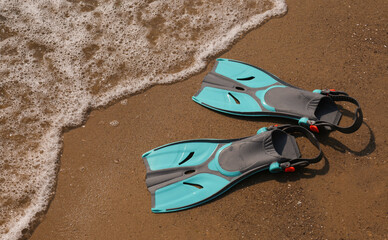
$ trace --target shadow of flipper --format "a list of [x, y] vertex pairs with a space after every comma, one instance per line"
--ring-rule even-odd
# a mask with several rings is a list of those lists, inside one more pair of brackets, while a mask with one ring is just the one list
[[364, 122], [363, 124], [368, 128], [370, 136], [368, 144], [361, 150], [359, 151], [353, 150], [336, 139], [333, 138], [327, 135], [326, 137], [320, 138], [322, 144], [332, 147], [333, 149], [342, 153], [346, 152], [346, 151], [351, 153], [357, 156], [366, 156], [374, 152], [375, 148], [376, 150], [375, 136], [372, 130], [368, 124]]

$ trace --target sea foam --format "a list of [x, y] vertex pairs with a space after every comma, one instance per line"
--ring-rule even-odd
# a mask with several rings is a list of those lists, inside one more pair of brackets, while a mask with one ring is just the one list
[[105, 105], [114, 100], [136, 92], [155, 84], [168, 83], [181, 80], [205, 68], [208, 59], [227, 48], [244, 33], [256, 27], [265, 20], [286, 13], [286, 3], [282, 0], [237, 1], [233, 0], [193, 1], [186, 0], [156, 1], [135, 0], [131, 1], [104, 1], [90, 0], [46, 1], [42, 0], [30, 1], [5, 0], [0, 2], [0, 221], [0, 239], [17, 239], [23, 236], [28, 236], [38, 219], [39, 214], [46, 209], [54, 191], [59, 157], [62, 146], [61, 135], [64, 128], [78, 126], [84, 121], [87, 110]]

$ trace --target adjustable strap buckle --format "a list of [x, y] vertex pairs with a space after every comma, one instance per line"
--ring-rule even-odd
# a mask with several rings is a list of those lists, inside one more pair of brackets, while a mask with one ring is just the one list
[[273, 130], [279, 128], [279, 125], [277, 124], [270, 126], [265, 129], [269, 130]]
[[321, 92], [321, 94], [326, 95], [335, 94], [336, 90], [334, 89], [323, 89]]
[[347, 96], [349, 95], [345, 92], [341, 91], [337, 91], [334, 89], [327, 89], [319, 90], [321, 89], [317, 89], [312, 92], [324, 95], [331, 97], [340, 95]]
[[304, 118], [300, 118], [298, 122], [299, 125], [311, 130], [313, 132], [319, 133], [319, 129], [318, 128], [315, 124], [316, 122], [312, 120], [310, 120], [306, 117], [302, 117]]
[[324, 95], [329, 95], [335, 92], [337, 91], [334, 89], [327, 89], [319, 90], [321, 89], [316, 89], [312, 92]]
[[295, 172], [295, 167], [291, 166], [291, 163], [289, 162], [280, 163], [280, 164], [278, 162], [274, 162], [269, 165], [269, 170], [271, 173], [288, 172]]
[[[321, 90], [317, 89], [312, 92], [325, 95], [329, 97], [335, 102], [340, 101], [349, 102], [357, 106], [356, 113], [355, 111], [354, 121], [352, 125], [348, 127], [342, 127], [327, 122], [321, 121], [316, 125], [323, 126], [328, 126], [333, 129], [337, 130], [343, 133], [350, 133], [354, 132], [359, 129], [362, 124], [363, 120], [363, 116], [361, 108], [357, 100], [351, 97], [345, 92], [339, 91], [335, 91], [335, 89], [329, 89]], [[309, 126], [310, 130], [314, 131], [315, 132], [312, 128], [317, 129], [319, 128]], [[304, 122], [301, 123], [304, 124]]]

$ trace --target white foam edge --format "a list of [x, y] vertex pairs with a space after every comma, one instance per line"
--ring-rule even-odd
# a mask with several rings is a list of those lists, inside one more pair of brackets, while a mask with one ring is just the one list
[[[60, 129], [56, 128], [51, 128], [46, 134], [43, 139], [39, 148], [44, 150], [42, 158], [46, 159], [43, 163], [48, 164], [44, 166], [46, 170], [44, 175], [40, 175], [37, 181], [41, 186], [38, 190], [38, 192], [35, 196], [31, 201], [30, 206], [25, 210], [24, 214], [13, 220], [17, 220], [9, 223], [9, 230], [4, 236], [3, 234], [4, 239], [19, 239], [22, 235], [22, 231], [27, 228], [28, 230], [31, 222], [35, 220], [37, 214], [42, 211], [46, 210], [50, 199], [53, 192], [56, 180], [56, 173], [58, 154], [62, 147], [61, 140], [60, 142], [61, 134]], [[34, 156], [27, 156], [27, 158], [31, 158]]]
[[200, 52], [195, 58], [194, 62], [197, 62], [193, 66], [174, 74], [161, 74], [158, 76], [161, 80], [156, 83], [151, 83], [147, 79], [143, 79], [143, 85], [134, 88], [121, 85], [110, 91], [103, 94], [98, 101], [94, 100], [91, 104], [91, 107], [95, 108], [103, 106], [108, 104], [114, 100], [137, 92], [154, 85], [172, 83], [186, 78], [206, 68], [208, 58], [230, 47], [234, 40], [241, 36], [245, 33], [257, 27], [264, 21], [272, 17], [281, 15], [287, 13], [287, 6], [285, 0], [274, 0], [275, 7], [263, 13], [252, 16], [248, 21], [241, 26], [235, 26], [221, 38], [217, 38], [210, 42], [209, 47]]
[[4, 235], [5, 239], [17, 239], [21, 237], [23, 229], [29, 228], [29, 224], [33, 221], [38, 213], [46, 210], [49, 204], [49, 200], [56, 182], [56, 171], [58, 155], [62, 148], [61, 137], [62, 128], [66, 126], [75, 126], [80, 124], [84, 118], [85, 113], [89, 107], [95, 108], [106, 105], [116, 99], [142, 90], [153, 85], [164, 83], [172, 83], [183, 79], [202, 70], [206, 67], [206, 59], [229, 47], [233, 42], [237, 38], [256, 27], [268, 18], [284, 14], [287, 10], [287, 6], [285, 0], [274, 0], [275, 7], [261, 14], [254, 15], [243, 25], [234, 27], [222, 37], [215, 39], [210, 43], [208, 48], [204, 50], [195, 57], [195, 64], [191, 67], [174, 74], [161, 75], [159, 79], [165, 79], [152, 84], [146, 79], [143, 80], [144, 84], [133, 88], [129, 88], [125, 86], [118, 87], [114, 90], [108, 92], [103, 95], [99, 101], [95, 100], [89, 104], [79, 108], [83, 114], [81, 119], [75, 123], [66, 122], [61, 126], [57, 126], [50, 129], [43, 138], [41, 142], [41, 148], [45, 149], [43, 158], [53, 165], [49, 170], [45, 176], [41, 176], [40, 180], [45, 184], [39, 189], [39, 193], [36, 194], [36, 198], [31, 201], [31, 205], [21, 217], [17, 219], [17, 222], [12, 222], [8, 225], [10, 230]]

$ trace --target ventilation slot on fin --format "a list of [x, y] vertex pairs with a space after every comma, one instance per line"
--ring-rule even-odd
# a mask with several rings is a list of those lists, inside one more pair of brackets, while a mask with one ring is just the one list
[[240, 104], [240, 101], [234, 96], [230, 93], [227, 94], [229, 95], [235, 100], [236, 104]]
[[237, 78], [237, 80], [243, 80], [241, 81], [251, 80], [255, 78], [254, 76], [250, 76], [250, 77], [241, 78]]
[[204, 187], [198, 184], [196, 184], [184, 182], [182, 183], [188, 185], [195, 187], [199, 189], [202, 189]]
[[195, 170], [189, 170], [184, 173], [186, 175], [191, 174], [195, 172]]
[[241, 91], [245, 91], [245, 89], [241, 87], [236, 86], [238, 87], [235, 87], [236, 89]]
[[186, 162], [190, 159], [191, 159], [194, 154], [194, 152], [190, 152], [190, 154], [183, 160], [178, 164], [181, 165]]

